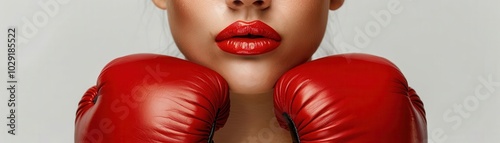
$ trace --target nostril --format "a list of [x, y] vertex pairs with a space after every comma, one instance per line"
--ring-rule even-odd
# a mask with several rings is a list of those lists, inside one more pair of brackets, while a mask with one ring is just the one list
[[264, 1], [262, 0], [257, 0], [252, 4], [259, 6], [260, 6], [264, 4]]
[[271, 0], [226, 0], [226, 3], [229, 8], [234, 10], [242, 8], [252, 8], [266, 9], [270, 6], [271, 2]]
[[234, 5], [239, 6], [245, 4], [240, 0], [234, 0], [233, 3]]

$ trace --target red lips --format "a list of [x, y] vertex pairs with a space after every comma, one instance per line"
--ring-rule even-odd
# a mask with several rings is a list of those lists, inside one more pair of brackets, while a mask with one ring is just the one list
[[244, 21], [236, 21], [227, 27], [219, 33], [215, 39], [219, 48], [224, 51], [230, 53], [240, 55], [257, 55], [269, 52], [277, 48], [280, 44], [281, 38], [279, 34], [272, 28], [268, 25], [260, 21], [242, 22]]

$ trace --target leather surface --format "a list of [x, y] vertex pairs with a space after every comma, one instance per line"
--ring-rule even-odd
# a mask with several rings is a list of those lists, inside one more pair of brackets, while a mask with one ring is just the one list
[[422, 143], [427, 142], [425, 111], [422, 102], [414, 90], [410, 88], [404, 76], [396, 66], [386, 59], [372, 55], [362, 54], [342, 54], [323, 58], [303, 64], [284, 74], [277, 83], [274, 97], [276, 117], [283, 128], [290, 129], [283, 115], [285, 113], [289, 115], [296, 127], [300, 142], [305, 143], [327, 142], [332, 143]]
[[179, 59], [166, 56], [151, 54], [136, 54], [115, 59], [106, 66], [102, 71], [95, 86], [91, 87], [83, 96], [78, 107], [75, 124], [75, 142], [99, 142], [110, 143], [115, 142], [119, 143], [126, 142], [136, 143], [143, 142], [185, 143], [190, 142], [207, 142], [214, 120], [217, 129], [223, 126], [229, 114], [229, 100], [227, 82], [215, 72], [207, 68]]

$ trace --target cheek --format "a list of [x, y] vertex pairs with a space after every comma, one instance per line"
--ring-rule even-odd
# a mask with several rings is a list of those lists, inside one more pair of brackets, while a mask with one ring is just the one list
[[193, 61], [206, 61], [208, 51], [213, 50], [214, 42], [214, 29], [217, 29], [219, 24], [219, 17], [216, 13], [220, 4], [213, 1], [196, 1], [196, 2], [189, 0], [170, 0], [168, 4], [167, 10], [169, 26], [173, 37], [177, 46], [184, 55], [187, 58]]
[[300, 58], [297, 60], [304, 61], [305, 59], [309, 59], [319, 46], [324, 35], [326, 27], [328, 16], [329, 7], [328, 5], [328, 1], [318, 0], [313, 0], [315, 1], [310, 1], [298, 3], [293, 3], [283, 4], [283, 7], [279, 13], [283, 15], [283, 22], [279, 24], [281, 29], [284, 36], [283, 41], [283, 46], [286, 50], [283, 51], [283, 56], [291, 57], [295, 57]]
[[[289, 16], [286, 17], [288, 22], [286, 23], [289, 27], [286, 28], [290, 30], [290, 34], [295, 37], [302, 37], [303, 40], [311, 39], [312, 40], [317, 40], [318, 37], [323, 37], [326, 26], [328, 15], [328, 6], [326, 2], [322, 0], [315, 0], [311, 2], [303, 2], [299, 4], [290, 5], [286, 12]], [[302, 36], [296, 36], [300, 34]]]

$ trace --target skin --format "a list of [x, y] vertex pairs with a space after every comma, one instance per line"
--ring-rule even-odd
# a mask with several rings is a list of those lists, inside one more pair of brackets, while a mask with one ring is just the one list
[[[215, 134], [215, 142], [259, 142], [271, 138], [270, 142], [291, 142], [288, 131], [279, 128], [274, 118], [272, 93], [275, 82], [285, 72], [294, 67], [310, 60], [312, 55], [317, 49], [325, 33], [329, 10], [336, 10], [343, 4], [343, 0], [262, 0], [258, 2], [253, 0], [198, 0], [153, 0], [154, 4], [159, 8], [167, 11], [169, 24], [175, 42], [187, 60], [203, 65], [221, 74], [227, 81], [230, 87], [231, 109], [230, 115], [226, 125]], [[220, 50], [215, 41], [217, 34], [229, 25], [238, 20], [245, 21], [261, 20], [277, 31], [282, 38], [281, 44], [277, 49], [261, 55], [247, 56], [234, 55]]]

